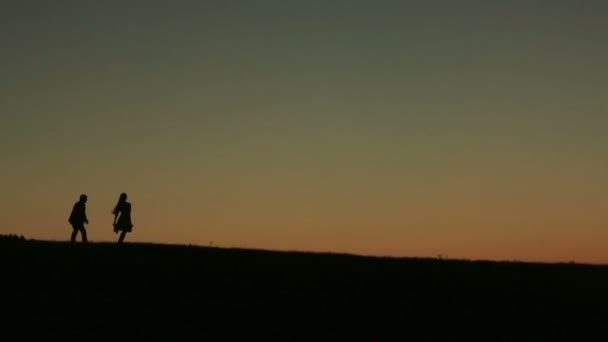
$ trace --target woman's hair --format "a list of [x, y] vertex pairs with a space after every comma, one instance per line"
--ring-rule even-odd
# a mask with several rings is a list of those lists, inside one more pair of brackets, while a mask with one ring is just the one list
[[127, 199], [127, 194], [122, 192], [115, 207], [112, 211], [112, 214], [116, 215], [118, 213], [119, 209], [123, 203], [125, 203]]

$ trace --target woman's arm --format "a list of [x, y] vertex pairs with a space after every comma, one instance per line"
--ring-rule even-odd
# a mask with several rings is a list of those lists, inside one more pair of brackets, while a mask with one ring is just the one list
[[114, 215], [113, 226], [113, 230], [116, 234], [118, 231], [117, 226], [116, 224], [119, 213], [117, 210]]

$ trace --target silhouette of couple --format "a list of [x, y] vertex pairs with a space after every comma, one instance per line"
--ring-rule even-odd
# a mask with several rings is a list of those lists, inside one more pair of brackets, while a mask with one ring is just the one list
[[[112, 212], [114, 216], [113, 225], [115, 234], [116, 233], [120, 232], [118, 243], [122, 243], [127, 233], [132, 231], [133, 226], [131, 218], [131, 204], [127, 200], [127, 194], [123, 192], [120, 196], [116, 205]], [[71, 242], [75, 242], [78, 232], [81, 232], [82, 242], [88, 242], [86, 229], [85, 229], [84, 225], [89, 223], [86, 213], [86, 204], [88, 197], [84, 194], [80, 196], [79, 201], [75, 203], [68, 221], [72, 224], [73, 231], [71, 235]]]

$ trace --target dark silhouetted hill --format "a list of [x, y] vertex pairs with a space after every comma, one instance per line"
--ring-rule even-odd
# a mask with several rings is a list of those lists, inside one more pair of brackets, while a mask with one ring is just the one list
[[131, 336], [140, 340], [154, 338], [176, 340], [282, 340], [455, 341], [580, 341], [605, 340], [608, 314], [608, 267], [588, 265], [481, 262], [432, 259], [364, 257], [351, 255], [325, 254], [143, 244], [120, 245], [107, 243], [73, 244], [4, 238], [0, 239], [1, 280], [1, 323], [4, 331], [19, 331], [22, 337], [31, 334], [41, 334], [50, 339], [103, 340]]

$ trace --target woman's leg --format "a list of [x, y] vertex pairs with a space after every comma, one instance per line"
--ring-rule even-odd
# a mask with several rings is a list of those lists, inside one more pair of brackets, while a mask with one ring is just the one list
[[125, 237], [127, 232], [124, 230], [122, 231], [121, 232], [121, 233], [119, 237], [118, 243], [122, 243]]

